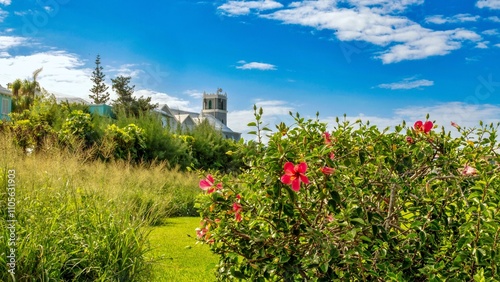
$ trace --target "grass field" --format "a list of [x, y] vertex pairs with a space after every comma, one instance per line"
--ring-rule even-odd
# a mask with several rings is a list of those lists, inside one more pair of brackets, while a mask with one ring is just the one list
[[171, 218], [166, 221], [165, 225], [152, 228], [149, 239], [151, 251], [145, 255], [156, 260], [153, 267], [153, 273], [154, 281], [161, 281], [190, 282], [215, 281], [214, 268], [217, 262], [217, 257], [211, 253], [207, 245], [196, 244], [195, 235], [196, 237], [195, 228], [199, 226], [200, 219], [196, 217], [182, 217], [178, 218]]

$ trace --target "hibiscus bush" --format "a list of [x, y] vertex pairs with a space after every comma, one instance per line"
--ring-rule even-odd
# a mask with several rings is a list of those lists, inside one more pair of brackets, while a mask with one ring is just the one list
[[[199, 241], [210, 245], [211, 250], [220, 256], [217, 272], [219, 280], [284, 281], [491, 281], [499, 277], [500, 191], [497, 125], [481, 125], [476, 128], [463, 128], [453, 123], [457, 131], [453, 136], [428, 119], [383, 130], [361, 121], [338, 120], [332, 131], [327, 131], [327, 125], [317, 119], [305, 119], [296, 113], [294, 125], [279, 124], [275, 133], [268, 133], [268, 142], [251, 142], [240, 148], [248, 169], [237, 176], [212, 174], [200, 181], [200, 186], [205, 192], [197, 201], [202, 220], [197, 231]], [[255, 112], [256, 122], [249, 125], [257, 127], [258, 141], [263, 133], [261, 110]]]

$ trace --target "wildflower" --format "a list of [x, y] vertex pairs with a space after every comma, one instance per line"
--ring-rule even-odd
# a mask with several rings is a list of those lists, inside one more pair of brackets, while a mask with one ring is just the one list
[[420, 121], [416, 121], [414, 125], [414, 129], [419, 132], [423, 132], [426, 133], [430, 132], [430, 131], [433, 127], [433, 123], [430, 121], [426, 121], [424, 124], [423, 122], [419, 120]]
[[477, 170], [475, 168], [468, 165], [466, 165], [463, 170], [462, 173], [462, 175], [468, 175], [466, 176], [475, 175], [477, 174]]
[[334, 173], [335, 172], [335, 168], [327, 167], [329, 166], [324, 166], [321, 170], [323, 174], [328, 175], [330, 175]]
[[218, 183], [218, 184], [214, 186], [214, 180], [212, 176], [212, 175], [209, 174], [205, 179], [200, 180], [199, 185], [200, 188], [205, 191], [209, 194], [213, 193], [215, 190], [219, 190], [222, 189], [222, 183]]
[[287, 185], [291, 185], [293, 190], [297, 192], [300, 190], [300, 182], [302, 182], [306, 184], [309, 184], [309, 180], [305, 174], [305, 173], [307, 169], [307, 165], [305, 162], [295, 165], [291, 162], [287, 162], [284, 166], [284, 170], [285, 174], [281, 177], [282, 184], [283, 183]]

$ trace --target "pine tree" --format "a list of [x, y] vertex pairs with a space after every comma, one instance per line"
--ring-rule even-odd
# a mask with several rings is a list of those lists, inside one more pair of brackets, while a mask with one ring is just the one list
[[113, 101], [113, 105], [117, 111], [123, 110], [127, 116], [134, 116], [138, 117], [142, 113], [147, 112], [159, 106], [156, 104], [151, 104], [151, 97], [144, 98], [143, 96], [137, 99], [133, 96], [135, 85], [130, 86], [131, 77], [119, 76], [112, 80], [112, 88], [116, 93], [118, 97], [117, 99]]
[[100, 55], [97, 55], [95, 62], [96, 66], [92, 74], [91, 80], [94, 84], [90, 91], [94, 94], [90, 94], [89, 97], [93, 100], [94, 104], [102, 104], [106, 103], [109, 99], [110, 95], [107, 91], [109, 87], [104, 83], [105, 79], [105, 74], [102, 72], [103, 68], [100, 62]]
[[113, 89], [116, 93], [118, 97], [114, 102], [116, 104], [126, 106], [130, 106], [134, 101], [133, 92], [134, 94], [135, 85], [130, 86], [129, 83], [130, 84], [131, 77], [127, 77], [119, 75], [115, 79], [111, 79], [112, 81], [112, 87]]

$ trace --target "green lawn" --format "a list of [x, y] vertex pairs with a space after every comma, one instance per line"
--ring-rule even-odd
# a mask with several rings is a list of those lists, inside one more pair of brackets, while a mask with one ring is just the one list
[[153, 228], [150, 235], [150, 242], [152, 250], [149, 255], [158, 260], [153, 267], [154, 281], [173, 281], [177, 282], [188, 281], [215, 281], [214, 268], [217, 262], [217, 257], [211, 253], [207, 245], [196, 244], [195, 235], [196, 237], [195, 228], [199, 227], [200, 218], [192, 217], [183, 217], [179, 218], [171, 218], [167, 220], [165, 225]]

